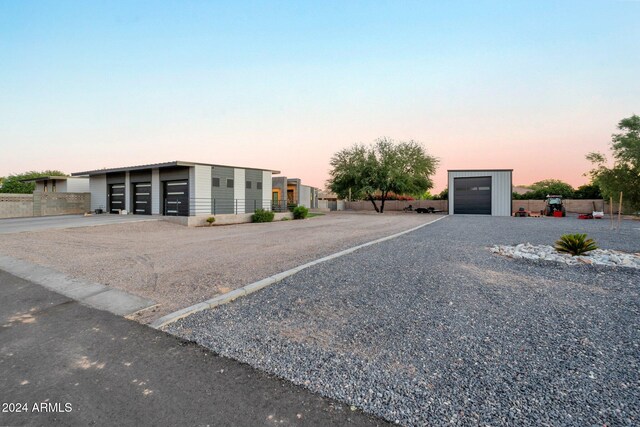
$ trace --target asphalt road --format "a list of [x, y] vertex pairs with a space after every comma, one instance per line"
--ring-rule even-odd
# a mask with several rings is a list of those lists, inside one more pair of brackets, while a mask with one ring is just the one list
[[[106, 312], [93, 309], [0, 270], [0, 417], [0, 425], [205, 425], [243, 426], [270, 425], [379, 425], [383, 422], [289, 383], [166, 334]], [[16, 413], [16, 403], [24, 411]]]
[[62, 229], [82, 227], [112, 224], [127, 222], [146, 221], [158, 221], [159, 217], [150, 216], [120, 215], [105, 215], [94, 215], [86, 217], [82, 215], [70, 215], [39, 217], [19, 218], [0, 219], [0, 234], [6, 234], [35, 231], [40, 231], [54, 229]]

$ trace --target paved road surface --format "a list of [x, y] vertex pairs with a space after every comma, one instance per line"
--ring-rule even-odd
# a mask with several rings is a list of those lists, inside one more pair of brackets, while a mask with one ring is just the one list
[[0, 219], [0, 234], [5, 234], [53, 229], [62, 229], [101, 225], [129, 222], [144, 221], [156, 221], [160, 217], [148, 216], [120, 215], [108, 215], [95, 215], [86, 217], [82, 215], [69, 215], [40, 217], [20, 218]]
[[347, 407], [255, 370], [246, 365], [215, 355], [195, 345], [186, 343], [163, 333], [105, 312], [85, 307], [72, 300], [0, 270], [0, 403], [26, 403], [30, 412], [35, 404], [46, 402], [59, 405], [63, 411], [67, 403], [71, 405], [71, 412], [53, 413], [3, 413], [0, 407], [0, 425], [189, 425], [255, 426], [260, 425], [378, 425], [382, 423], [359, 412], [353, 412]]

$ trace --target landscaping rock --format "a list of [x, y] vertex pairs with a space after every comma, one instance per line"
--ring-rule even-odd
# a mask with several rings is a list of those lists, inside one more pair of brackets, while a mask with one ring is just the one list
[[539, 260], [550, 261], [570, 265], [585, 264], [640, 269], [640, 255], [633, 253], [627, 253], [619, 251], [598, 249], [591, 251], [585, 255], [573, 256], [569, 254], [558, 252], [554, 247], [546, 245], [533, 245], [529, 243], [514, 245], [496, 245], [490, 248], [490, 252], [516, 259], [525, 259], [534, 261]]

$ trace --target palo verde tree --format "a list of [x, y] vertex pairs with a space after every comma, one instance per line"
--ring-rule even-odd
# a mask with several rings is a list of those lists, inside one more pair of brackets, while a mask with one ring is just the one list
[[[433, 187], [432, 177], [439, 162], [435, 157], [428, 155], [424, 147], [416, 141], [396, 142], [388, 138], [379, 138], [372, 144], [368, 146], [357, 144], [336, 153], [330, 161], [331, 166], [330, 177], [327, 183], [327, 187], [341, 198], [362, 199], [370, 200], [376, 212], [383, 213], [385, 202], [389, 194], [393, 193], [397, 195], [422, 193]], [[380, 208], [376, 203], [375, 197], [380, 197]]]
[[586, 157], [594, 164], [594, 168], [589, 173], [594, 184], [598, 185], [604, 197], [617, 199], [621, 191], [628, 206], [634, 211], [640, 210], [640, 116], [632, 115], [631, 117], [622, 119], [617, 125], [620, 132], [612, 135], [611, 151], [614, 159], [613, 167], [608, 167], [605, 155], [597, 152], [589, 153]]
[[47, 170], [42, 172], [32, 171], [10, 175], [2, 179], [2, 184], [0, 188], [0, 193], [27, 194], [31, 194], [35, 189], [35, 184], [32, 182], [23, 182], [23, 180], [33, 179], [41, 177], [52, 176], [67, 176], [64, 172], [53, 170]]

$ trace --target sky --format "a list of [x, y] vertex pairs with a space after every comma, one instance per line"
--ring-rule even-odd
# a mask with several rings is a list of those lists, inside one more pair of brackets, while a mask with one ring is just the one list
[[589, 151], [608, 152], [611, 135], [622, 118], [640, 113], [640, 1], [377, 1], [96, 1], [49, 1], [1, 0], [0, 5], [0, 176], [31, 170], [57, 169], [70, 172], [178, 160], [274, 169], [314, 186], [324, 187], [332, 154], [355, 143], [369, 143], [379, 137], [420, 141], [440, 162], [433, 192], [445, 189], [447, 169], [484, 168], [514, 168], [514, 184], [528, 184], [547, 178], [561, 179], [575, 186], [584, 184], [590, 165], [584, 158]]

